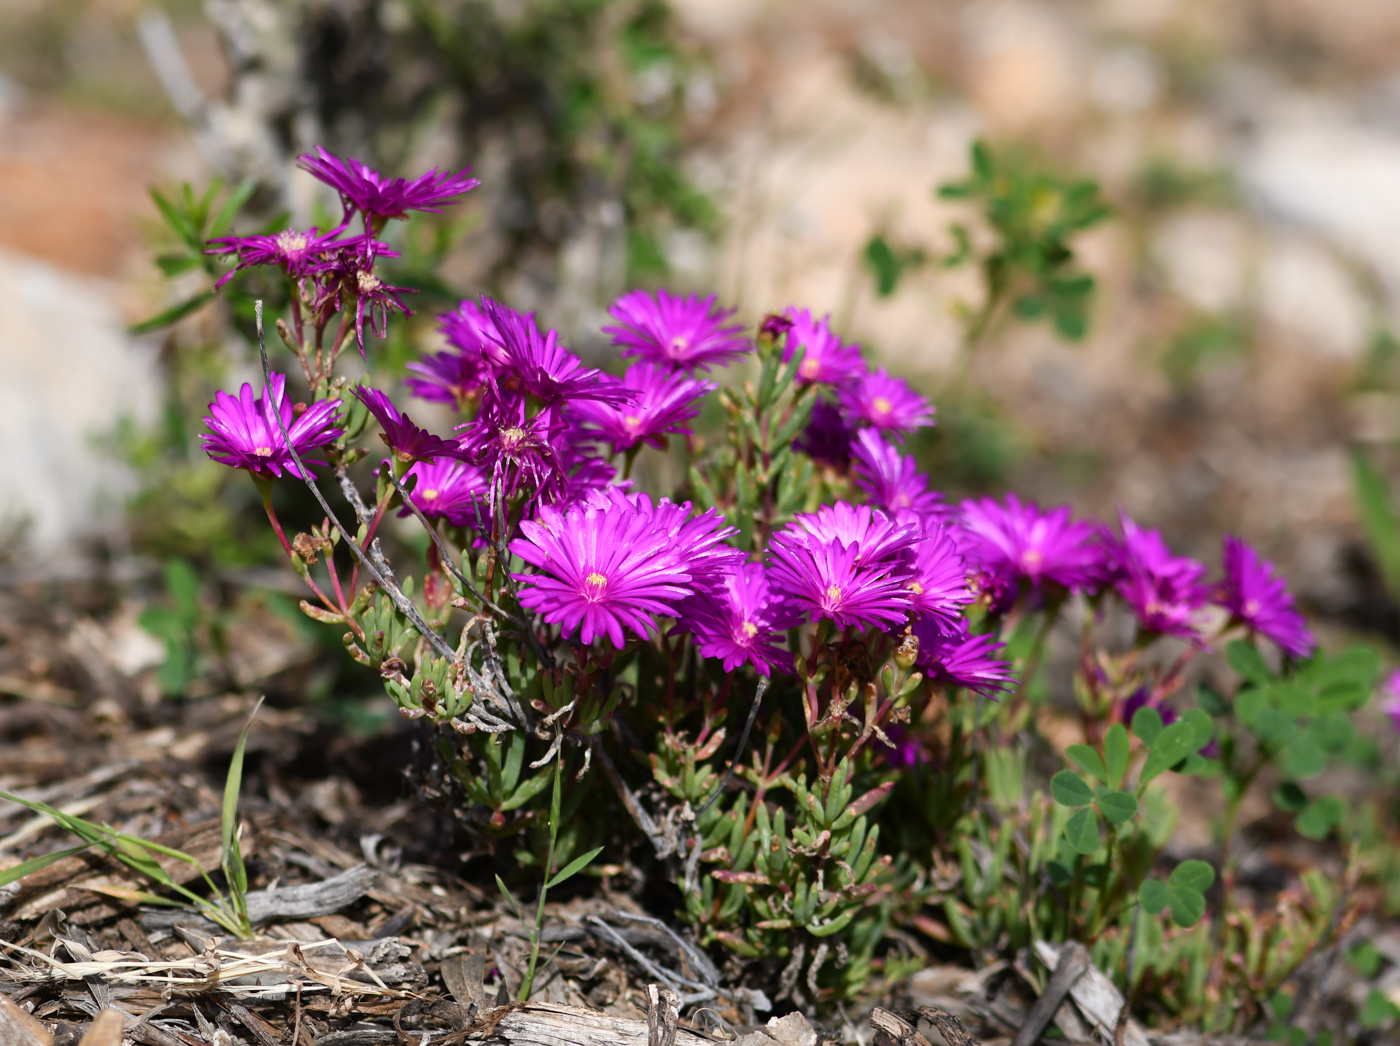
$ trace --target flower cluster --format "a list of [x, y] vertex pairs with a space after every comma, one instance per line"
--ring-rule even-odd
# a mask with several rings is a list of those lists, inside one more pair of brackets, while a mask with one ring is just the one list
[[[842, 341], [827, 318], [794, 306], [767, 317], [752, 338], [714, 298], [637, 290], [614, 302], [607, 332], [630, 366], [618, 377], [584, 363], [553, 330], [491, 298], [464, 302], [438, 320], [447, 347], [408, 365], [407, 391], [460, 414], [455, 436], [436, 435], [417, 425], [380, 390], [361, 385], [349, 390], [374, 418], [413, 508], [429, 521], [474, 532], [473, 541], [503, 544], [528, 568], [516, 578], [519, 603], [569, 639], [586, 645], [604, 636], [619, 649], [631, 638], [689, 634], [700, 657], [718, 658], [727, 673], [747, 663], [764, 676], [794, 668], [789, 634], [809, 626], [834, 639], [869, 634], [917, 647], [916, 662], [930, 678], [990, 694], [1014, 685], [994, 624], [1014, 608], [1058, 607], [1073, 593], [1098, 603], [1111, 592], [1136, 616], [1144, 641], [1168, 635], [1202, 646], [1210, 642], [1208, 604], [1224, 609], [1227, 628], [1269, 638], [1289, 657], [1306, 657], [1313, 641], [1274, 567], [1236, 538], [1226, 539], [1223, 579], [1208, 585], [1203, 564], [1173, 554], [1160, 534], [1121, 515], [1118, 531], [1010, 495], [949, 504], [897, 443], [904, 434], [933, 423], [934, 407], [899, 378], [867, 364], [859, 345]], [[669, 436], [687, 435], [716, 384], [696, 376], [754, 354], [787, 372], [796, 405], [806, 399], [793, 449], [826, 466], [834, 495], [813, 511], [789, 512], [744, 548], [735, 536], [751, 529], [735, 502], [697, 512], [690, 501], [654, 500], [617, 476], [615, 458], [631, 463], [644, 446], [665, 449]], [[340, 194], [346, 218], [338, 228], [219, 240], [210, 249], [237, 254], [237, 268], [276, 266], [292, 281], [318, 330], [337, 311], [362, 345], [365, 322], [381, 334], [389, 311], [407, 312], [401, 289], [382, 282], [374, 262], [394, 253], [375, 238], [391, 219], [455, 202], [477, 184], [465, 171], [393, 179], [319, 149], [301, 165]], [[220, 395], [211, 406], [205, 445], [214, 459], [267, 478], [296, 470], [290, 459], [342, 439], [341, 402], [333, 390], [305, 409], [284, 402], [285, 379], [276, 374], [268, 397]], [[346, 235], [355, 214], [364, 231]], [[981, 606], [976, 628], [967, 611]]]

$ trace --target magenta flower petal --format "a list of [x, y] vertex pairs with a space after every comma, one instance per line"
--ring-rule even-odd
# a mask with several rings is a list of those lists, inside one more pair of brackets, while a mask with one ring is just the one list
[[1003, 646], [989, 634], [969, 634], [966, 621], [959, 621], [952, 629], [943, 629], [935, 619], [926, 618], [914, 623], [913, 630], [920, 643], [916, 662], [931, 681], [948, 683], [956, 687], [972, 690], [988, 698], [993, 698], [996, 692], [1009, 690], [1016, 682], [1010, 664], [992, 656]]
[[843, 546], [839, 541], [819, 542], [795, 537], [789, 529], [774, 535], [769, 546], [769, 583], [785, 612], [784, 627], [806, 618], [814, 621], [822, 617], [831, 620], [838, 628], [878, 626], [888, 629], [903, 626], [912, 608], [912, 594], [907, 590], [908, 574], [897, 562], [878, 563], [868, 567], [861, 566], [859, 545]]
[[1294, 599], [1271, 562], [1263, 560], [1253, 548], [1233, 536], [1226, 536], [1224, 543], [1223, 560], [1225, 577], [1218, 594], [1218, 602], [1253, 632], [1266, 636], [1293, 658], [1304, 658], [1312, 652], [1314, 641], [1303, 617], [1294, 608]]
[[913, 391], [903, 380], [891, 376], [882, 368], [876, 372], [866, 374], [853, 384], [842, 387], [840, 393], [842, 407], [851, 419], [886, 431], [906, 432], [919, 427], [933, 425], [935, 409], [926, 399]]
[[1000, 502], [989, 497], [962, 502], [959, 512], [961, 526], [959, 534], [965, 556], [980, 569], [1015, 586], [1023, 580], [1036, 588], [1048, 581], [1074, 591], [1094, 589], [1102, 583], [1106, 571], [1098, 527], [1089, 522], [1072, 520], [1070, 509], [1064, 505], [1047, 511], [1010, 493]]
[[805, 349], [803, 359], [798, 369], [798, 380], [809, 383], [821, 383], [839, 387], [859, 379], [865, 372], [860, 346], [855, 344], [846, 345], [831, 331], [828, 316], [818, 320], [807, 310], [790, 307], [783, 314], [791, 322], [785, 333], [783, 360], [788, 363], [799, 349]]
[[586, 431], [611, 444], [615, 453], [628, 450], [643, 441], [659, 448], [665, 435], [691, 433], [687, 423], [699, 415], [701, 398], [717, 387], [714, 383], [687, 377], [684, 373], [663, 365], [644, 362], [634, 365], [622, 376], [621, 385], [635, 397], [632, 403], [617, 405], [595, 400], [581, 402], [575, 408], [575, 413]]
[[690, 576], [671, 546], [669, 534], [655, 527], [651, 515], [624, 500], [610, 502], [606, 507], [582, 506], [561, 511], [543, 505], [534, 520], [520, 523], [521, 536], [511, 543], [511, 552], [539, 571], [520, 577], [520, 604], [541, 614], [547, 622], [559, 625], [566, 639], [576, 635], [583, 644], [605, 635], [617, 650], [625, 647], [628, 633], [644, 638], [656, 632], [656, 616], [677, 616], [679, 603], [692, 594]]
[[691, 371], [725, 365], [751, 350], [751, 343], [742, 334], [744, 325], [724, 323], [736, 310], [717, 308], [714, 294], [702, 299], [696, 295], [680, 297], [661, 289], [653, 296], [641, 290], [631, 291], [617, 300], [609, 311], [620, 325], [602, 328], [622, 350], [622, 357], [640, 356], [644, 362]]
[[733, 672], [745, 663], [751, 664], [759, 675], [767, 677], [775, 670], [790, 674], [793, 656], [785, 649], [785, 638], [777, 627], [780, 616], [773, 603], [764, 569], [759, 563], [738, 562], [723, 578], [721, 584], [686, 601], [682, 609], [682, 626], [693, 633], [700, 656], [720, 659], [725, 673]]
[[873, 504], [893, 513], [908, 510], [923, 519], [941, 519], [948, 515], [949, 509], [941, 494], [928, 488], [928, 478], [917, 470], [917, 463], [913, 457], [902, 455], [882, 437], [878, 429], [866, 428], [859, 432], [851, 449], [854, 465], [854, 479], [856, 486], [865, 492]]
[[274, 371], [270, 376], [271, 404], [265, 395], [255, 398], [252, 385], [244, 383], [237, 398], [221, 390], [209, 405], [210, 415], [203, 419], [211, 432], [200, 435], [205, 451], [214, 461], [264, 476], [280, 476], [283, 470], [298, 478], [312, 478], [298, 470], [280, 427], [286, 425], [291, 447], [304, 462], [322, 464], [326, 462], [306, 456], [316, 448], [334, 442], [342, 433], [339, 400], [324, 400], [312, 404], [298, 417], [293, 417], [294, 409], [285, 399], [285, 376]]
[[524, 316], [490, 299], [482, 299], [482, 308], [495, 331], [486, 333], [495, 338], [500, 350], [497, 364], [491, 368], [493, 380], [500, 389], [507, 392], [519, 391], [534, 397], [546, 404], [554, 404], [566, 399], [572, 403], [593, 400], [614, 404], [630, 403], [634, 395], [614, 381], [604, 381], [602, 371], [584, 365], [580, 359], [561, 344], [555, 331], [541, 332], [531, 316]]
[[381, 438], [401, 463], [431, 461], [441, 456], [457, 457], [461, 452], [457, 443], [434, 435], [413, 423], [408, 414], [401, 414], [385, 394], [378, 390], [364, 386], [356, 386], [351, 390], [382, 426]]
[[911, 567], [912, 575], [906, 585], [912, 596], [912, 609], [917, 618], [935, 618], [946, 628], [952, 628], [960, 619], [963, 608], [973, 601], [974, 594], [968, 583], [966, 564], [950, 534], [943, 527], [933, 526], [928, 528], [914, 547]]
[[463, 195], [480, 184], [478, 180], [468, 177], [469, 166], [454, 174], [433, 169], [411, 181], [401, 178], [387, 178], [354, 158], [341, 159], [317, 145], [315, 155], [305, 154], [298, 157], [298, 165], [339, 193], [347, 218], [356, 211], [364, 215], [367, 224], [391, 218], [403, 218], [412, 210], [440, 213], [442, 206], [458, 202]]
[[821, 398], [814, 404], [810, 418], [804, 431], [794, 444], [795, 448], [820, 463], [843, 469], [849, 465], [853, 448], [854, 431], [847, 423], [843, 414], [837, 406]]
[[838, 502], [834, 505], [823, 505], [813, 514], [798, 514], [781, 532], [786, 542], [814, 546], [835, 543], [855, 549], [856, 562], [866, 567], [898, 560], [921, 539], [920, 523], [913, 517], [893, 518], [867, 505], [855, 506], [845, 502]]
[[[406, 484], [410, 477], [416, 478], [416, 483], [409, 495], [413, 504], [428, 519], [443, 519], [451, 526], [473, 529], [489, 528], [490, 518], [486, 505], [489, 483], [483, 471], [463, 462], [445, 457], [431, 463], [420, 460], [412, 466], [404, 478]], [[408, 508], [400, 510], [400, 516], [408, 514]]]
[[1201, 581], [1206, 569], [1195, 560], [1174, 556], [1158, 531], [1139, 528], [1130, 518], [1120, 512], [1122, 539], [1110, 538], [1106, 548], [1106, 562], [1119, 595], [1133, 611], [1144, 631], [1200, 642], [1199, 615], [1211, 592]]

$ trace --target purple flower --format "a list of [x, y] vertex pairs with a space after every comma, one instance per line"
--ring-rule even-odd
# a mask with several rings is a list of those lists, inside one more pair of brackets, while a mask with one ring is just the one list
[[780, 314], [767, 314], [761, 322], [758, 331], [759, 337], [774, 341], [788, 332], [794, 326], [794, 321], [791, 316]]
[[1130, 518], [1120, 512], [1122, 540], [1109, 539], [1106, 555], [1118, 593], [1134, 612], [1144, 632], [1175, 636], [1197, 642], [1201, 639], [1196, 618], [1211, 593], [1200, 581], [1206, 570], [1201, 564], [1188, 558], [1174, 557], [1158, 531], [1139, 528]]
[[1276, 574], [1273, 564], [1262, 559], [1253, 548], [1233, 536], [1224, 539], [1223, 561], [1225, 577], [1217, 597], [1219, 603], [1253, 632], [1266, 636], [1293, 658], [1303, 658], [1310, 654], [1314, 645], [1312, 636], [1303, 618], [1294, 608], [1294, 600], [1283, 579]]
[[407, 369], [413, 374], [404, 379], [404, 383], [412, 394], [425, 401], [447, 403], [460, 411], [476, 396], [483, 382], [484, 368], [480, 354], [474, 355], [455, 349], [431, 355], [407, 364]]
[[874, 625], [892, 629], [903, 625], [912, 607], [912, 597], [906, 587], [908, 575], [890, 563], [861, 566], [858, 545], [843, 546], [839, 541], [820, 543], [795, 538], [789, 529], [774, 535], [769, 545], [769, 580], [781, 607], [786, 611], [782, 625], [794, 624], [806, 617], [813, 621], [826, 617], [841, 629]]
[[655, 615], [676, 616], [678, 603], [692, 593], [689, 574], [671, 547], [667, 533], [657, 531], [649, 514], [624, 501], [601, 506], [577, 506], [561, 512], [547, 506], [540, 507], [535, 520], [520, 523], [521, 537], [512, 542], [509, 550], [541, 572], [521, 577], [520, 604], [541, 614], [548, 623], [560, 625], [566, 639], [578, 631], [580, 641], [586, 644], [605, 634], [619, 650], [626, 645], [626, 630], [644, 638], [656, 631]]
[[203, 419], [211, 432], [201, 435], [205, 451], [214, 461], [264, 476], [280, 476], [283, 470], [298, 478], [312, 478], [298, 469], [282, 433], [281, 424], [286, 426], [291, 448], [304, 461], [321, 464], [326, 462], [305, 457], [314, 448], [335, 442], [341, 433], [338, 400], [324, 400], [312, 404], [296, 418], [293, 406], [285, 400], [285, 375], [274, 372], [270, 375], [271, 403], [265, 395], [255, 399], [252, 386], [244, 382], [237, 399], [221, 390], [209, 405], [210, 415]]
[[910, 769], [930, 762], [931, 758], [927, 745], [907, 728], [895, 724], [884, 727], [885, 734], [893, 744], [894, 748], [883, 750], [882, 757], [886, 765], [901, 769]]
[[1382, 712], [1389, 716], [1396, 730], [1400, 732], [1400, 668], [1390, 674], [1382, 685], [1381, 692], [1385, 699], [1380, 706]]
[[699, 399], [717, 387], [712, 383], [692, 378], [667, 366], [644, 362], [634, 365], [622, 376], [621, 385], [633, 394], [635, 401], [621, 406], [597, 401], [585, 401], [578, 404], [574, 412], [587, 431], [612, 444], [615, 453], [627, 450], [644, 441], [660, 449], [667, 434], [688, 434], [692, 430], [685, 424], [700, 414]]
[[859, 378], [865, 371], [859, 344], [844, 345], [830, 329], [828, 315], [817, 321], [808, 310], [789, 307], [784, 314], [792, 323], [786, 332], [783, 362], [790, 361], [799, 348], [806, 350], [796, 376], [799, 380], [809, 383], [822, 383], [839, 386]]
[[683, 625], [694, 634], [697, 650], [701, 657], [721, 658], [724, 672], [731, 673], [747, 661], [759, 674], [766, 677], [775, 669], [786, 673], [791, 671], [792, 657], [784, 648], [785, 641], [777, 627], [779, 615], [770, 597], [767, 579], [762, 564], [739, 562], [716, 590], [703, 592], [687, 601], [681, 610]]
[[594, 400], [615, 404], [629, 402], [633, 394], [615, 382], [604, 381], [602, 371], [584, 366], [579, 358], [558, 342], [558, 334], [552, 330], [542, 335], [532, 316], [524, 316], [491, 299], [482, 299], [483, 310], [494, 328], [494, 336], [501, 350], [499, 366], [493, 368], [495, 381], [506, 391], [520, 391], [550, 405], [566, 398], [571, 402]]
[[906, 586], [912, 596], [912, 610], [918, 618], [935, 618], [946, 628], [952, 628], [960, 618], [962, 608], [973, 601], [975, 595], [968, 584], [966, 566], [954, 540], [942, 527], [930, 527], [914, 547], [912, 574]]
[[675, 368], [708, 370], [715, 365], [723, 366], [751, 350], [751, 343], [742, 336], [744, 325], [724, 323], [736, 310], [717, 308], [714, 294], [702, 299], [697, 295], [680, 297], [659, 289], [654, 297], [641, 290], [631, 291], [617, 300], [609, 311], [621, 326], [603, 328], [603, 332], [613, 336], [613, 343], [623, 349], [621, 356], [641, 356], [645, 361]]
[[360, 246], [339, 250], [336, 257], [317, 271], [322, 291], [315, 305], [317, 312], [354, 308], [356, 337], [361, 356], [365, 357], [364, 328], [367, 315], [374, 333], [381, 338], [386, 336], [388, 311], [397, 311], [406, 316], [413, 314], [400, 295], [417, 292], [412, 288], [386, 285], [374, 272], [377, 255], [375, 241], [361, 241]]
[[475, 420], [459, 427], [463, 431], [458, 440], [461, 457], [480, 468], [490, 476], [492, 490], [508, 499], [525, 489], [547, 502], [559, 499], [567, 488], [566, 465], [554, 440], [565, 430], [552, 410], [544, 409], [530, 416], [524, 396], [506, 398], [485, 397], [481, 412]]
[[605, 510], [610, 506], [619, 506], [645, 515], [650, 521], [652, 530], [666, 537], [668, 546], [690, 575], [690, 586], [697, 591], [717, 590], [745, 558], [745, 554], [725, 542], [738, 531], [728, 524], [715, 508], [692, 516], [693, 507], [690, 502], [676, 503], [665, 497], [655, 502], [646, 493], [625, 491], [621, 487], [611, 486], [593, 492], [584, 499], [583, 504]]
[[364, 386], [356, 386], [351, 390], [373, 415], [382, 428], [381, 438], [401, 463], [432, 461], [441, 455], [460, 456], [458, 444], [434, 435], [413, 423], [408, 414], [401, 414], [384, 392]]
[[867, 566], [891, 562], [913, 547], [921, 536], [920, 526], [914, 518], [895, 519], [868, 505], [854, 506], [845, 502], [838, 502], [834, 505], [823, 505], [813, 514], [797, 514], [782, 532], [788, 543], [814, 546], [835, 543], [855, 549], [856, 563]]
[[1034, 588], [1048, 581], [1076, 592], [1097, 587], [1103, 579], [1103, 551], [1098, 541], [1099, 530], [1093, 523], [1072, 520], [1070, 508], [1063, 506], [1046, 511], [1009, 493], [1002, 503], [989, 497], [963, 502], [960, 508], [961, 536], [964, 554], [984, 571], [1002, 578], [1014, 585], [1025, 579]]
[[960, 619], [952, 629], [943, 629], [935, 619], [926, 618], [914, 623], [913, 631], [920, 644], [916, 663], [931, 681], [948, 683], [956, 687], [972, 690], [993, 700], [995, 692], [1008, 690], [1016, 682], [1009, 663], [997, 659], [992, 655], [1005, 644], [997, 642], [991, 634], [969, 634], [967, 622]]
[[794, 443], [795, 448], [818, 462], [844, 470], [849, 464], [854, 434], [837, 406], [819, 398], [815, 403], [807, 425], [803, 433]]
[[913, 457], [900, 455], [897, 450], [882, 438], [877, 429], [867, 428], [859, 432], [852, 447], [855, 483], [877, 505], [893, 513], [909, 510], [922, 519], [937, 519], [947, 515], [948, 507], [939, 493], [928, 489], [928, 478], [917, 470], [917, 463]]
[[[489, 484], [486, 476], [475, 467], [451, 458], [443, 458], [433, 463], [419, 461], [412, 466], [404, 478], [406, 486], [409, 477], [416, 477], [416, 482], [409, 494], [410, 499], [423, 515], [430, 519], [442, 518], [453, 527], [479, 528], [490, 524], [485, 508]], [[406, 507], [399, 515], [409, 513]]]
[[[500, 345], [500, 337], [490, 317], [477, 304], [463, 299], [454, 311], [440, 315], [438, 319], [439, 329], [449, 344], [477, 359], [485, 359], [488, 363], [499, 364], [504, 362], [505, 357]], [[527, 314], [528, 319], [534, 314]]]
[[886, 431], [902, 432], [933, 424], [934, 409], [928, 401], [913, 391], [902, 379], [894, 378], [882, 369], [876, 372], [866, 374], [852, 385], [843, 386], [840, 390], [841, 403], [848, 417]]
[[[217, 255], [237, 254], [237, 264], [219, 279], [215, 288], [221, 288], [242, 269], [264, 265], [278, 265], [290, 278], [299, 278], [312, 272], [322, 263], [327, 253], [339, 249], [363, 245], [367, 241], [363, 236], [341, 241], [336, 239], [346, 228], [342, 225], [323, 235], [315, 226], [304, 232], [287, 229], [272, 235], [232, 236], [209, 240], [205, 253]], [[390, 257], [399, 256], [385, 245], [372, 240], [378, 254]]]
[[340, 159], [317, 145], [316, 155], [304, 154], [298, 157], [298, 165], [324, 183], [337, 190], [343, 203], [346, 219], [357, 210], [364, 216], [367, 227], [381, 226], [388, 218], [403, 218], [412, 210], [441, 212], [441, 206], [458, 202], [460, 197], [480, 184], [478, 180], [467, 176], [470, 166], [452, 174], [432, 169], [411, 182], [401, 178], [387, 178], [353, 158]]
[[1125, 724], [1130, 724], [1137, 711], [1144, 707], [1150, 707], [1157, 711], [1161, 718], [1164, 726], [1174, 723], [1178, 718], [1177, 713], [1159, 697], [1154, 697], [1146, 687], [1141, 687], [1119, 703], [1119, 720]]

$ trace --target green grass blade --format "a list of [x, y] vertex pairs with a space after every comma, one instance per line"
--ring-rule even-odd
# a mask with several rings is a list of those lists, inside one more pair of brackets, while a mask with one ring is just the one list
[[75, 855], [90, 848], [92, 844], [88, 843], [31, 859], [7, 869], [0, 870], [0, 887], [6, 886], [67, 857]]
[[247, 919], [246, 895], [247, 891], [247, 876], [239, 842], [237, 810], [240, 793], [246, 745], [251, 726], [265, 698], [259, 698], [244, 728], [233, 753], [226, 778], [221, 817], [222, 841], [221, 849], [222, 865], [232, 898], [234, 910], [244, 923]]

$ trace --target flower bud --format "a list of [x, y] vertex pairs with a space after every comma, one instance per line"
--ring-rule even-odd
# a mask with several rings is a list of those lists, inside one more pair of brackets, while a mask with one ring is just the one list
[[895, 664], [903, 671], [907, 671], [913, 667], [917, 660], [919, 649], [919, 640], [911, 631], [907, 631], [902, 638], [894, 656]]

